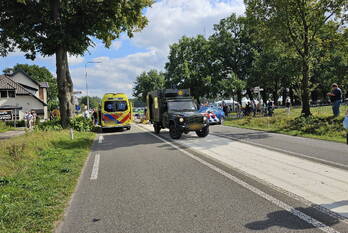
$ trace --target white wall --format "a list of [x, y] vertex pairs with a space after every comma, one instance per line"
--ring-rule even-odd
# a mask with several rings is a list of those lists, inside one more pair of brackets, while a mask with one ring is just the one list
[[47, 106], [45, 106], [39, 101], [33, 97], [31, 96], [23, 95], [25, 96], [16, 96], [16, 98], [0, 98], [0, 106], [6, 105], [17, 106], [22, 107], [22, 110], [19, 110], [19, 114], [20, 120], [22, 120], [24, 116], [25, 112], [31, 111], [33, 109], [44, 109], [44, 119], [47, 120], [48, 118]]
[[[27, 86], [32, 87], [36, 89], [39, 89], [39, 85], [38, 85], [34, 82], [31, 80], [26, 76], [20, 72], [16, 73], [14, 76], [10, 77], [16, 82]], [[37, 97], [39, 98], [39, 93], [37, 90], [34, 94], [33, 91], [29, 91], [32, 93]]]

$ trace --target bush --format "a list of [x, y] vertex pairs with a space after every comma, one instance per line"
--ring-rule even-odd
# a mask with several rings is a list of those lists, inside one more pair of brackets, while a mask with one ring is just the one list
[[59, 120], [57, 119], [52, 120], [43, 122], [40, 122], [36, 127], [36, 129], [44, 131], [55, 130], [62, 130], [62, 127]]
[[92, 120], [88, 118], [85, 118], [81, 116], [80, 117], [76, 117], [72, 119], [71, 118], [70, 125], [74, 130], [79, 131], [92, 131], [94, 130], [94, 126]]
[[[16, 127], [25, 127], [25, 121], [23, 120], [19, 120], [21, 121], [16, 121]], [[5, 124], [10, 127], [13, 127], [14, 125], [14, 121], [12, 120], [10, 121], [6, 121]]]

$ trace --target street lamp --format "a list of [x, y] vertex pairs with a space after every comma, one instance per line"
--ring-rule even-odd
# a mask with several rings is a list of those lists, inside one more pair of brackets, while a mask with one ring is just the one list
[[87, 102], [87, 108], [88, 112], [90, 110], [89, 105], [90, 107], [89, 102], [89, 97], [88, 86], [87, 71], [86, 66], [87, 68], [87, 64], [94, 63], [103, 63], [99, 61], [89, 61], [85, 63], [85, 72], [86, 86]]

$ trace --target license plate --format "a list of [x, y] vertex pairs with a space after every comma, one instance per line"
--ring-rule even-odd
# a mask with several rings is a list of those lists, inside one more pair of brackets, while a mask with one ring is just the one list
[[190, 124], [189, 127], [189, 129], [194, 130], [200, 130], [202, 128], [201, 125], [202, 124]]

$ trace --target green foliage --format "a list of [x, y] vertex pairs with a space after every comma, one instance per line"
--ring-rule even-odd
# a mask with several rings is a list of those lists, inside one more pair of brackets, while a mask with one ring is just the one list
[[[294, 53], [301, 62], [298, 68], [301, 72], [299, 78], [300, 84], [298, 90], [302, 99], [302, 112], [306, 117], [311, 115], [310, 108], [310, 93], [313, 88], [310, 77], [314, 70], [313, 69], [315, 62], [320, 57], [316, 56], [316, 50], [327, 50], [324, 46], [321, 36], [323, 27], [331, 20], [336, 26], [336, 32], [340, 27], [344, 29], [345, 25], [344, 14], [347, 14], [346, 9], [346, 0], [333, 0], [329, 1], [325, 0], [308, 0], [304, 1], [292, 0], [276, 0], [272, 1], [264, 0], [246, 0], [247, 10], [247, 17], [251, 18], [256, 25], [256, 28], [262, 31], [267, 40], [283, 44], [289, 51]], [[335, 17], [343, 19], [340, 21], [335, 19]], [[334, 36], [329, 39], [331, 41], [336, 37]]]
[[[308, 117], [300, 116], [301, 109], [292, 109], [290, 115], [288, 115], [285, 109], [277, 109], [273, 117], [245, 117], [241, 119], [231, 119], [225, 120], [225, 125], [269, 131], [299, 136], [309, 137], [341, 142], [346, 142], [346, 131], [343, 127], [343, 117], [333, 118], [332, 115], [332, 110], [330, 106], [325, 107], [318, 107], [312, 108], [313, 115]], [[341, 107], [342, 112], [348, 109], [346, 105]]]
[[[89, 105], [90, 109], [97, 109], [99, 105], [101, 102], [101, 98], [96, 96], [92, 97], [89, 97]], [[87, 96], [82, 96], [79, 100], [79, 105], [82, 106], [82, 105], [87, 106]]]
[[[25, 127], [25, 121], [23, 120], [19, 120], [21, 121], [16, 121], [16, 128], [17, 127]], [[15, 123], [12, 119], [11, 121], [6, 121], [5, 123], [7, 127], [14, 127], [14, 123]]]
[[[108, 49], [111, 45], [113, 40], [120, 37], [121, 33], [128, 35], [128, 37], [132, 37], [134, 33], [143, 29], [147, 23], [147, 19], [143, 14], [145, 8], [152, 5], [153, 0], [134, 0], [130, 1], [118, 0], [108, 0], [102, 1], [96, 0], [74, 1], [63, 1], [59, 0], [43, 1], [22, 0], [18, 1], [10, 0], [0, 0], [0, 55], [5, 56], [9, 51], [13, 51], [15, 48], [25, 53], [26, 58], [34, 60], [39, 52], [42, 56], [49, 56], [56, 55], [57, 79], [57, 86], [59, 86], [59, 96], [62, 126], [67, 127], [70, 119], [73, 115], [73, 105], [71, 97], [73, 90], [73, 83], [70, 75], [68, 63], [68, 54], [75, 55], [84, 55], [88, 48], [96, 45], [91, 38], [96, 38], [101, 40]], [[51, 109], [56, 108], [53, 103], [49, 105]]]
[[156, 70], [151, 70], [148, 72], [144, 72], [137, 76], [133, 90], [133, 95], [145, 103], [146, 99], [147, 93], [155, 90], [162, 89], [164, 86], [164, 75]]
[[62, 46], [70, 53], [76, 55], [78, 54], [83, 55], [89, 46], [95, 46], [91, 38], [92, 36], [102, 40], [106, 47], [110, 47], [112, 40], [118, 38], [123, 31], [132, 38], [133, 33], [145, 28], [148, 20], [142, 14], [144, 9], [152, 4], [153, 0], [115, 1], [102, 1], [90, 0], [74, 2], [53, 0], [55, 1], [36, 1], [26, 0], [20, 1], [6, 0], [2, 0], [0, 6], [1, 11], [0, 22], [0, 27], [3, 31], [0, 35], [1, 46], [10, 52], [15, 47], [26, 53], [27, 58], [34, 59], [38, 52], [44, 55], [52, 55], [56, 53], [56, 49]]
[[53, 120], [42, 122], [40, 123], [36, 126], [38, 130], [44, 131], [57, 130], [61, 130], [63, 129], [60, 123], [60, 120], [59, 119], [55, 119]]
[[[82, 168], [91, 146], [94, 137], [94, 133], [83, 133], [79, 132], [75, 134], [75, 139], [71, 140], [68, 131], [49, 131], [45, 132], [39, 131], [30, 133], [26, 135], [3, 141], [0, 145], [0, 214], [1, 218], [0, 225], [0, 232], [53, 232], [56, 222], [60, 220], [69, 199], [73, 192]], [[19, 156], [13, 156], [14, 153]]]
[[76, 117], [72, 119], [71, 119], [70, 123], [70, 127], [77, 131], [80, 131], [85, 132], [94, 130], [94, 126], [92, 120], [89, 118], [85, 118], [81, 116], [80, 117]]
[[168, 61], [165, 66], [167, 72], [166, 75], [166, 87], [185, 88], [190, 88], [192, 96], [197, 100], [203, 97], [209, 97], [211, 86], [211, 65], [212, 63], [210, 53], [210, 43], [203, 36], [199, 35], [193, 38], [183, 37], [180, 39], [178, 43], [175, 43], [170, 46], [170, 53], [168, 59]]

